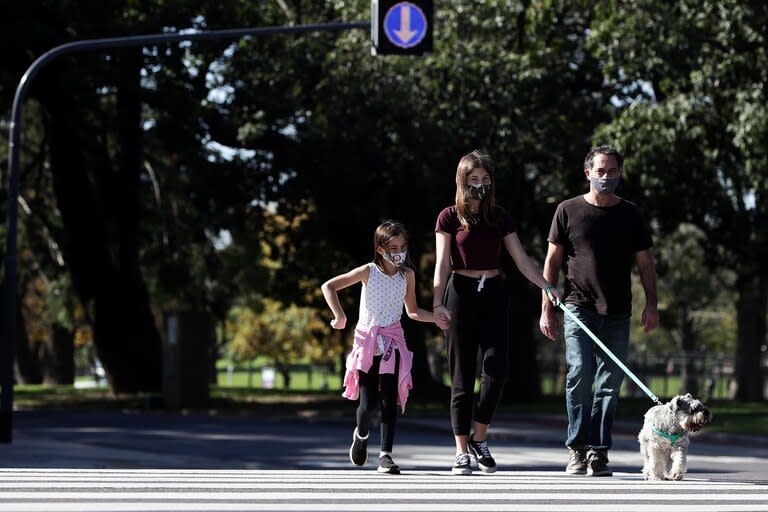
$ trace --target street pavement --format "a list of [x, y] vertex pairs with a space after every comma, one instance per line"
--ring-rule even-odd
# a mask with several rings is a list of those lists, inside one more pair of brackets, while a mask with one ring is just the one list
[[14, 413], [14, 441], [0, 446], [0, 511], [43, 510], [416, 510], [554, 510], [565, 506], [570, 510], [668, 510], [768, 510], [768, 439], [761, 437], [727, 436], [705, 431], [692, 440], [689, 452], [689, 470], [684, 482], [643, 482], [637, 438], [640, 422], [617, 423], [610, 457], [613, 479], [566, 475], [563, 470], [568, 456], [563, 444], [565, 419], [558, 416], [508, 416], [495, 419], [488, 442], [500, 468], [494, 475], [477, 472], [468, 478], [451, 475], [454, 450], [448, 417], [407, 414], [399, 418], [394, 455], [403, 475], [379, 475], [376, 470], [378, 431], [371, 431], [369, 464], [359, 469], [348, 461], [348, 451], [354, 424], [352, 403], [348, 416], [180, 414], [148, 411], [21, 411]]

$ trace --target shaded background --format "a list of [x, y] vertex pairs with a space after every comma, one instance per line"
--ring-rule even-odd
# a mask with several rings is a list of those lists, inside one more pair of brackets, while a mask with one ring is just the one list
[[[205, 365], [196, 377], [216, 381], [216, 361], [266, 358], [288, 377], [288, 366], [307, 361], [339, 368], [352, 332], [332, 333], [319, 285], [328, 278], [372, 259], [372, 232], [382, 218], [396, 218], [408, 226], [411, 257], [418, 263], [419, 304], [430, 306], [435, 222], [438, 211], [453, 202], [455, 167], [461, 155], [477, 147], [486, 147], [498, 162], [497, 201], [515, 215], [524, 247], [538, 263], [543, 259], [550, 220], [558, 201], [587, 190], [582, 170], [584, 156], [594, 143], [614, 143], [627, 157], [620, 194], [641, 206], [651, 221], [657, 246], [662, 329], [650, 336], [634, 333], [637, 354], [667, 354], [686, 389], [695, 392], [701, 380], [694, 362], [704, 353], [729, 361], [729, 396], [744, 401], [763, 401], [766, 315], [768, 284], [765, 193], [768, 188], [766, 27], [768, 7], [761, 1], [488, 1], [438, 3], [435, 14], [434, 53], [425, 57], [370, 57], [367, 31], [252, 38], [233, 43], [192, 43], [64, 57], [36, 77], [24, 108], [20, 210], [17, 383], [69, 384], [78, 368], [102, 364], [109, 387], [116, 393], [156, 392], [163, 387], [163, 349], [168, 315], [181, 315], [204, 348], [196, 352]], [[75, 40], [177, 31], [367, 20], [367, 1], [141, 1], [34, 1], [0, 3], [0, 166], [6, 186], [9, 106], [20, 77], [35, 58], [54, 46]], [[537, 331], [540, 295], [506, 259], [503, 266], [510, 281], [511, 371], [506, 400], [531, 401], [542, 394], [541, 361], [558, 361], [558, 345], [543, 342]], [[414, 398], [427, 400], [446, 392], [439, 366], [442, 343], [438, 329], [403, 319], [414, 355]], [[357, 290], [342, 296], [347, 314], [356, 316]], [[634, 304], [643, 306], [640, 288]]]

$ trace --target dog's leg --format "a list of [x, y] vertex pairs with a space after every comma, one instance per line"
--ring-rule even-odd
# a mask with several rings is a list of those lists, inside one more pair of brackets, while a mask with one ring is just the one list
[[667, 462], [669, 458], [669, 448], [664, 444], [657, 442], [653, 442], [647, 447], [649, 458], [649, 468], [647, 480], [664, 480], [665, 476], [665, 471], [667, 466]]
[[666, 477], [670, 480], [682, 480], [687, 470], [687, 450], [688, 444], [687, 439], [672, 448], [671, 457], [672, 465]]
[[641, 435], [639, 439], [640, 445], [640, 449], [641, 455], [643, 459], [643, 464], [642, 473], [645, 480], [649, 479], [651, 465], [649, 451], [649, 443], [647, 438]]

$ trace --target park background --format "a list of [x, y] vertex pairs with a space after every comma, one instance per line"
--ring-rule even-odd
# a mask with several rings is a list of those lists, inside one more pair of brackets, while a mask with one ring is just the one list
[[[768, 289], [768, 136], [768, 8], [763, 1], [475, 1], [435, 2], [434, 51], [426, 56], [371, 56], [368, 30], [251, 37], [236, 41], [182, 43], [86, 53], [59, 58], [34, 78], [23, 112], [18, 265], [19, 271], [15, 376], [19, 392], [68, 389], [87, 376], [115, 397], [159, 395], [166, 406], [204, 407], [226, 387], [257, 397], [265, 386], [338, 394], [345, 351], [350, 347], [360, 289], [341, 292], [350, 327], [333, 333], [319, 286], [326, 279], [372, 259], [372, 232], [382, 218], [395, 218], [409, 227], [409, 252], [417, 268], [419, 304], [430, 307], [436, 215], [454, 199], [456, 163], [462, 154], [482, 146], [497, 160], [497, 201], [514, 214], [523, 246], [540, 266], [550, 222], [558, 201], [586, 191], [582, 160], [592, 145], [612, 142], [627, 157], [618, 193], [642, 207], [654, 232], [662, 326], [651, 334], [641, 333], [642, 287], [636, 286], [630, 366], [662, 397], [682, 390], [739, 402], [765, 402]], [[20, 78], [33, 60], [55, 46], [77, 40], [145, 34], [368, 20], [371, 6], [364, 0], [187, 1], [177, 0], [54, 1], [0, 2], [0, 167], [5, 192], [10, 108]], [[510, 284], [510, 373], [504, 403], [531, 403], [562, 392], [562, 343], [546, 341], [538, 331], [540, 295], [506, 258], [502, 264]], [[435, 327], [403, 319], [406, 335], [415, 356], [413, 402], [447, 404], [442, 335]], [[639, 394], [627, 383], [624, 396]]]

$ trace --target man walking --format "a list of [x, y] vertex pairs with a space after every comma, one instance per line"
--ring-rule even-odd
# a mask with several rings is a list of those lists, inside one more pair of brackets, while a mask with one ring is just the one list
[[[631, 274], [633, 263], [637, 264], [645, 296], [645, 307], [642, 314], [641, 323], [645, 332], [651, 332], [658, 324], [656, 275], [651, 249], [653, 243], [649, 229], [638, 206], [614, 194], [621, 177], [623, 157], [614, 147], [603, 145], [591, 149], [585, 159], [584, 174], [590, 185], [589, 192], [561, 202], [556, 209], [548, 237], [549, 244], [543, 274], [548, 283], [557, 283], [560, 269], [565, 271], [564, 305], [581, 321], [621, 360], [626, 360], [629, 342], [631, 309]], [[613, 476], [608, 464], [608, 452], [612, 445], [611, 432], [624, 373], [567, 314], [564, 323], [567, 368], [566, 399], [568, 426], [566, 443], [570, 457], [565, 471], [570, 474], [585, 474], [593, 476]], [[554, 340], [560, 329], [552, 302], [544, 295], [539, 328], [545, 336]]]

